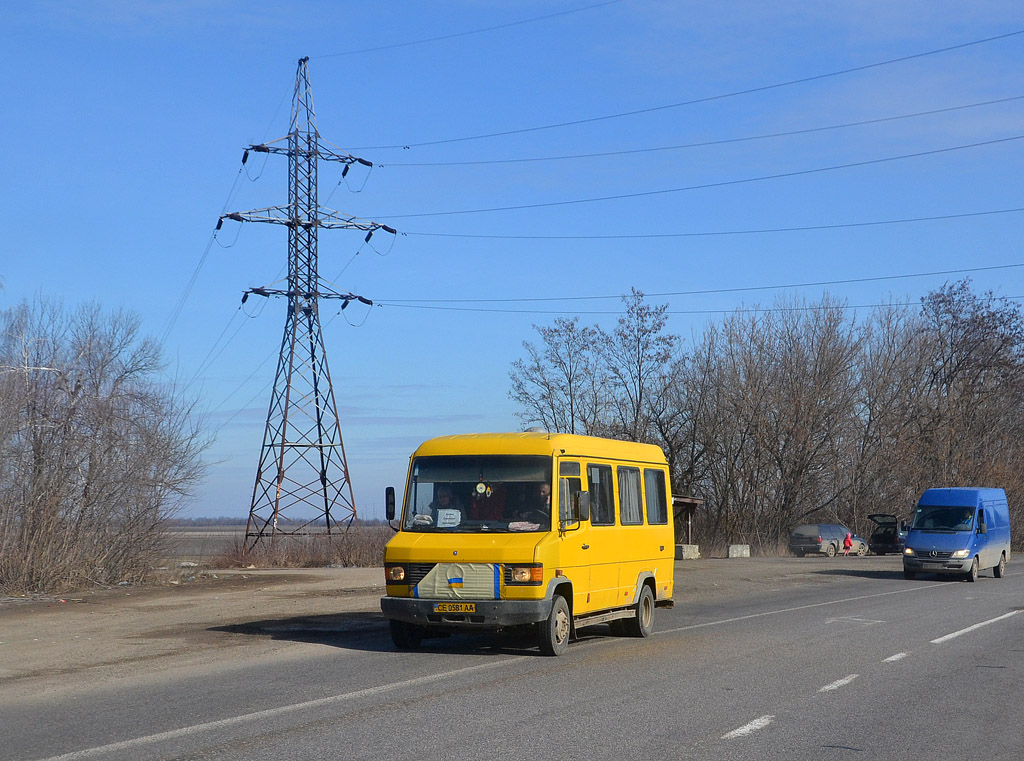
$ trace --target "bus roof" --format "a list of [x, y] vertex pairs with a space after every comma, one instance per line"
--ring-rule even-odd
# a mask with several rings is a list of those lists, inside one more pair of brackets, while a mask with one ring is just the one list
[[655, 445], [573, 434], [540, 432], [519, 433], [485, 433], [450, 435], [433, 438], [420, 445], [413, 456], [491, 454], [518, 454], [584, 456], [635, 461], [662, 465], [667, 463], [663, 451]]

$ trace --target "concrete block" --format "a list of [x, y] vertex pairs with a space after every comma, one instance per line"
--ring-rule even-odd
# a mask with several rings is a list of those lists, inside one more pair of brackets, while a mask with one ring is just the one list
[[700, 559], [699, 545], [693, 544], [675, 544], [675, 558], [685, 560]]
[[728, 558], [750, 558], [750, 545], [728, 545]]

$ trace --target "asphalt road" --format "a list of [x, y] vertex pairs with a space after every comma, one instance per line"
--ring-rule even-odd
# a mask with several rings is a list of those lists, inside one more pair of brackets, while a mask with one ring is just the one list
[[98, 759], [417, 759], [722, 759], [939, 759], [960, 757], [1020, 761], [1024, 753], [1024, 568], [1011, 563], [1003, 580], [986, 573], [976, 584], [925, 577], [904, 581], [895, 561], [889, 569], [837, 565], [832, 583], [799, 585], [690, 603], [681, 587], [674, 610], [657, 610], [654, 635], [644, 640], [611, 637], [606, 626], [589, 628], [562, 658], [542, 658], [528, 642], [471, 635], [427, 641], [419, 652], [394, 652], [382, 623], [349, 633], [283, 624], [273, 634], [282, 641], [282, 657], [237, 663], [187, 680], [173, 674], [92, 689], [87, 685], [58, 700], [23, 701], [0, 716], [0, 758], [20, 761]]

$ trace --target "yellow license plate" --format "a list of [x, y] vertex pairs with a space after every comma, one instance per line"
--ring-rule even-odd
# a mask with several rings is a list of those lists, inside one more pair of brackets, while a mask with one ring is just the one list
[[436, 613], [476, 613], [476, 608], [475, 603], [461, 602], [441, 602], [433, 604], [433, 611]]

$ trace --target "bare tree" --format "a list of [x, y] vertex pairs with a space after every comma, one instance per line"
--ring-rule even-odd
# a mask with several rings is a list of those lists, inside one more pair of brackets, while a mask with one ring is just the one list
[[611, 433], [617, 437], [635, 441], [649, 440], [653, 404], [669, 381], [669, 364], [678, 341], [678, 336], [665, 333], [667, 305], [652, 306], [645, 302], [643, 293], [634, 288], [629, 295], [623, 296], [626, 312], [618, 321], [615, 330], [610, 334], [598, 329], [601, 362], [610, 379], [611, 409]]
[[539, 424], [547, 430], [592, 435], [598, 431], [607, 403], [603, 372], [597, 361], [596, 345], [599, 337], [595, 328], [579, 325], [578, 318], [569, 319], [556, 318], [552, 327], [534, 326], [541, 339], [540, 347], [524, 341], [527, 358], [515, 361], [510, 372], [511, 389], [508, 396], [523, 408], [516, 414], [527, 424]]
[[91, 582], [104, 583], [139, 578], [148, 570], [158, 550], [162, 525], [202, 475], [201, 453], [209, 442], [199, 429], [192, 405], [159, 379], [161, 367], [157, 345], [140, 335], [138, 318], [123, 312], [105, 312], [93, 304], [70, 313], [55, 303], [40, 301], [0, 313], [0, 417], [5, 421], [0, 433], [4, 453], [0, 491], [0, 588], [29, 590], [55, 590]]

